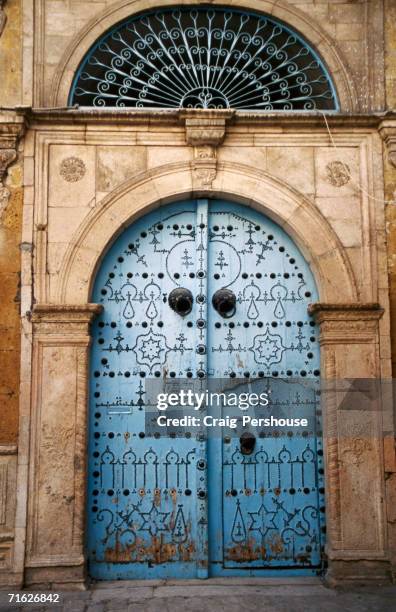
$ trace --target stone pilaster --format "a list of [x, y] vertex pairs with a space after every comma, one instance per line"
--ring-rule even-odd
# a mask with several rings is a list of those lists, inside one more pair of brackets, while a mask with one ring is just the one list
[[[386, 543], [386, 524], [384, 504], [385, 477], [382, 455], [383, 447], [382, 414], [383, 408], [380, 390], [374, 381], [380, 377], [379, 334], [379, 320], [384, 312], [378, 304], [323, 304], [317, 303], [310, 306], [310, 313], [314, 315], [320, 326], [320, 336], [323, 386], [322, 395], [322, 406], [323, 410], [326, 476], [327, 523], [328, 527], [327, 552], [329, 563], [328, 580], [335, 583], [353, 581], [378, 581], [389, 579], [390, 571], [389, 556]], [[352, 387], [363, 382], [355, 379], [373, 379], [369, 383], [370, 402], [362, 404], [354, 399]]]
[[0, 444], [0, 587], [7, 585], [13, 585], [20, 586], [20, 579], [12, 573], [15, 533], [14, 529], [15, 517], [16, 495], [16, 470], [17, 448], [16, 444]]
[[89, 328], [92, 318], [101, 311], [101, 307], [92, 303], [80, 306], [39, 305], [35, 307], [32, 317], [33, 329], [32, 408], [28, 521], [26, 559], [26, 584], [67, 584], [76, 586], [84, 583], [84, 528], [85, 506], [88, 364], [90, 339]]

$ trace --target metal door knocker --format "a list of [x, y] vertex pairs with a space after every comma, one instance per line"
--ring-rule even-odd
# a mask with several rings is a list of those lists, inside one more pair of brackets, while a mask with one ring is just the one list
[[178, 287], [172, 290], [169, 295], [168, 300], [169, 305], [171, 309], [181, 316], [185, 316], [192, 311], [193, 301], [193, 296], [190, 290], [183, 288]]
[[230, 318], [235, 314], [236, 310], [236, 296], [230, 289], [222, 288], [215, 292], [212, 299], [212, 303], [216, 311], [224, 318]]

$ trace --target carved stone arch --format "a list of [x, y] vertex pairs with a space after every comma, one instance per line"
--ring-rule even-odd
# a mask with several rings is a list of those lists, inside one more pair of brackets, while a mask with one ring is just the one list
[[[332, 79], [337, 92], [341, 111], [350, 112], [359, 110], [359, 106], [354, 82], [346, 61], [334, 41], [316, 22], [312, 17], [295, 7], [281, 0], [218, 0], [217, 6], [227, 6], [264, 13], [282, 21], [302, 35], [319, 54], [324, 62]], [[51, 87], [52, 94], [50, 102], [51, 106], [66, 106], [73, 79], [80, 63], [91, 47], [100, 36], [114, 25], [131, 16], [151, 9], [172, 7], [176, 4], [171, 0], [164, 0], [160, 3], [156, 0], [121, 0], [94, 17], [74, 38], [63, 55], [55, 72]], [[191, 0], [178, 3], [191, 6], [203, 4], [201, 0]]]
[[111, 193], [93, 210], [73, 237], [62, 264], [57, 294], [55, 298], [58, 303], [88, 303], [96, 271], [104, 253], [117, 236], [136, 219], [154, 208], [172, 201], [203, 196], [232, 200], [256, 209], [267, 215], [284, 228], [298, 246], [313, 270], [321, 302], [346, 303], [357, 300], [357, 288], [351, 265], [340, 241], [327, 221], [311, 201], [294, 189], [265, 172], [256, 170], [244, 164], [229, 163], [219, 163], [216, 178], [212, 186], [204, 189], [194, 189], [190, 163], [174, 163], [163, 166], [154, 172], [146, 172], [124, 183]]

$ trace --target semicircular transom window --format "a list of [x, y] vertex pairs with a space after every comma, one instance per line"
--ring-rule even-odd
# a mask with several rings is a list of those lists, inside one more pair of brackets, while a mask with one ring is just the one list
[[142, 14], [124, 21], [108, 32], [92, 47], [77, 71], [69, 99], [70, 104], [100, 107], [239, 109], [274, 111], [299, 110], [336, 110], [338, 106], [334, 87], [322, 60], [302, 38], [283, 24], [262, 14], [215, 8], [191, 8], [158, 11]]

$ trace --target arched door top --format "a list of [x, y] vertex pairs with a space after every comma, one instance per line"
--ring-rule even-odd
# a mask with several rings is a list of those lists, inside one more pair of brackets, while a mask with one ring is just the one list
[[[242, 11], [262, 15], [274, 22], [281, 24], [282, 28], [297, 35], [304, 45], [316, 50], [322, 64], [331, 76], [338, 101], [338, 107], [344, 111], [354, 111], [357, 107], [357, 99], [353, 76], [350, 73], [346, 59], [322, 27], [309, 15], [299, 10], [296, 6], [280, 0], [274, 4], [272, 0], [242, 0], [232, 3], [233, 12]], [[144, 11], [155, 11], [159, 8], [157, 0], [125, 0], [107, 7], [101, 14], [94, 16], [74, 38], [65, 52], [55, 73], [51, 89], [51, 104], [58, 106], [68, 104], [71, 89], [77, 73], [84, 60], [102, 37], [116, 29], [118, 25], [143, 14]], [[219, 0], [216, 4], [216, 9], [228, 10], [230, 0]], [[161, 10], [172, 9], [175, 3], [171, 0], [163, 0], [160, 5]], [[188, 6], [190, 10], [202, 7], [200, 0], [190, 0]]]
[[[316, 207], [300, 193], [268, 174], [243, 165], [227, 162], [218, 165], [217, 176], [212, 189], [205, 190], [208, 196], [226, 199], [253, 207], [267, 215], [282, 226], [300, 248], [314, 273], [321, 302], [346, 303], [357, 300], [356, 282], [352, 268], [344, 248], [331, 226]], [[193, 188], [190, 164], [178, 163], [167, 165], [126, 182], [109, 195], [89, 215], [73, 237], [64, 258], [56, 291], [51, 299], [59, 303], [88, 303], [94, 276], [105, 251], [123, 229], [134, 220], [162, 203], [179, 200], [197, 195]], [[337, 277], [337, 282], [328, 270], [333, 270]]]
[[238, 10], [234, 7], [184, 7], [151, 11], [126, 19], [102, 35], [91, 48], [80, 64], [71, 89], [69, 103], [97, 107], [236, 109], [272, 111], [281, 110], [338, 110], [338, 102], [334, 85], [321, 57], [297, 32], [278, 20], [264, 14]]

